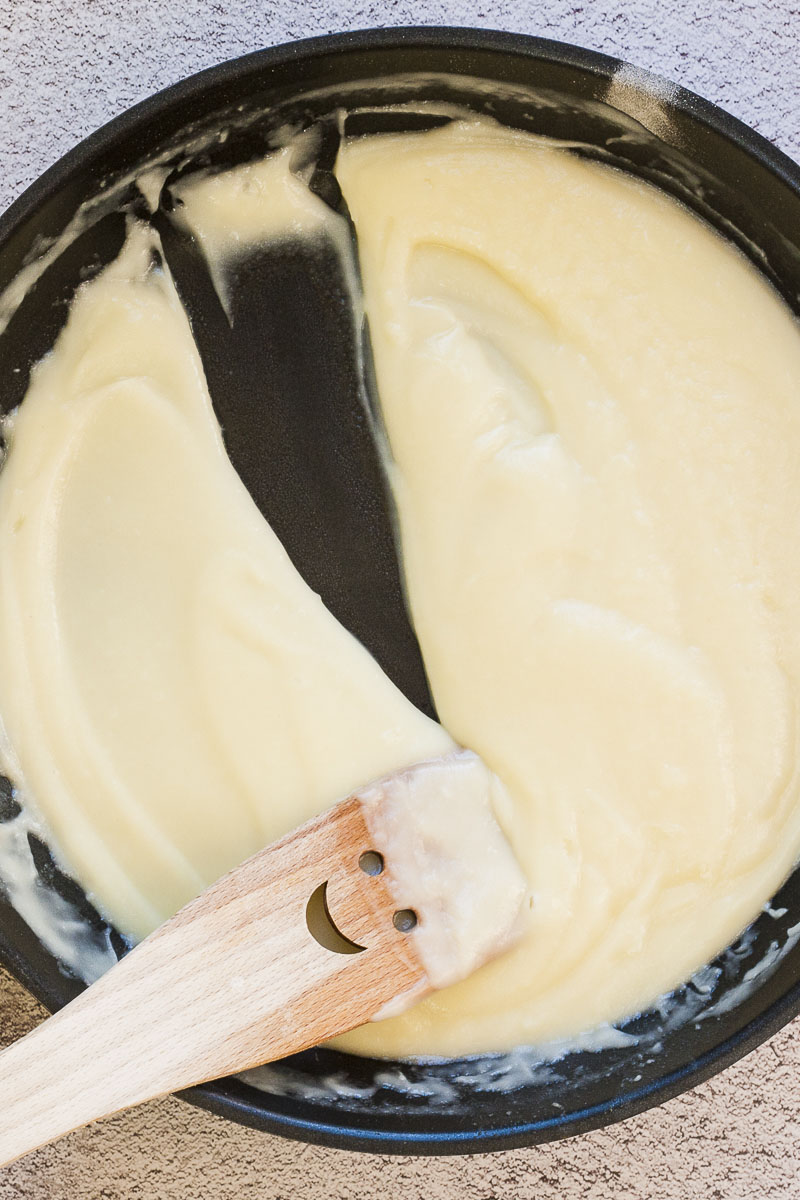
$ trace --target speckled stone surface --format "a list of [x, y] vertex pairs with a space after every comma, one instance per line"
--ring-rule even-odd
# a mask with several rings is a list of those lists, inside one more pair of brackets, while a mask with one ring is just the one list
[[[796, 1021], [761, 1048], [713, 1080], [659, 1108], [608, 1129], [547, 1146], [468, 1158], [386, 1158], [304, 1146], [234, 1125], [169, 1097], [75, 1133], [0, 1172], [0, 1200], [387, 1200], [793, 1200], [800, 1195], [800, 1021]], [[3, 1041], [12, 1041], [31, 1026], [43, 1010], [15, 983], [0, 975], [0, 1030]]]
[[[694, 89], [754, 126], [800, 160], [800, 0], [479, 0], [365, 2], [361, 0], [125, 0], [0, 0], [0, 208], [6, 205], [49, 164], [93, 129], [144, 96], [196, 70], [235, 55], [288, 39], [339, 30], [402, 24], [460, 24], [494, 27], [558, 38], [617, 55]], [[792, 1200], [800, 1197], [800, 1020], [747, 1058], [705, 1085], [629, 1122], [551, 1146], [464, 1159], [378, 1158], [301, 1146], [229, 1124], [169, 1098], [79, 1132], [0, 1172], [0, 1200], [383, 1200], [695, 1200]], [[35, 1024], [42, 1011], [18, 985], [0, 973], [0, 1040], [9, 1042]]]

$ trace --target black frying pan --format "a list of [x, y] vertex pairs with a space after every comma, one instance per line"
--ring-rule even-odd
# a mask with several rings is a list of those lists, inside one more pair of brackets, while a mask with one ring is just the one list
[[[348, 119], [353, 132], [417, 127], [431, 118], [385, 112], [386, 105], [425, 99], [451, 102], [574, 144], [574, 152], [608, 162], [653, 182], [688, 204], [746, 251], [797, 312], [800, 298], [800, 169], [765, 140], [711, 104], [640, 72], [615, 91], [615, 107], [605, 103], [619, 61], [555, 42], [495, 33], [453, 29], [409, 29], [327, 37], [266, 50], [201, 73], [139, 105], [94, 134], [48, 171], [0, 218], [0, 290], [67, 225], [82, 202], [95, 199], [91, 227], [40, 276], [0, 339], [0, 401], [5, 412], [21, 401], [31, 365], [51, 347], [77, 284], [115, 256], [123, 241], [125, 211], [145, 211], [130, 174], [157, 160], [168, 163], [174, 177], [201, 166], [230, 165], [264, 153], [278, 125], [321, 123], [315, 187], [330, 204], [340, 203], [329, 169], [338, 136], [330, 114], [338, 107], [363, 110]], [[359, 343], [334, 255], [291, 245], [249, 256], [237, 269], [235, 321], [228, 325], [191, 242], [174, 228], [165, 192], [155, 221], [194, 328], [232, 462], [306, 579], [418, 706], [433, 713], [419, 652], [403, 606], [388, 503], [363, 411], [372, 387], [359, 370]], [[618, 1044], [542, 1065], [531, 1055], [429, 1066], [377, 1062], [318, 1048], [270, 1068], [268, 1092], [231, 1078], [196, 1088], [185, 1099], [243, 1123], [296, 1138], [346, 1148], [435, 1154], [498, 1149], [554, 1139], [622, 1119], [689, 1088], [749, 1051], [800, 1011], [800, 873], [795, 873], [768, 912], [706, 974], [677, 991], [668, 1005], [626, 1023]], [[80, 989], [7, 903], [0, 901], [0, 957], [35, 995], [55, 1010]], [[98, 931], [104, 925], [77, 885], [58, 870], [43, 843], [32, 847], [43, 885], [64, 894]], [[0, 819], [13, 819], [15, 807], [7, 785], [0, 787]]]

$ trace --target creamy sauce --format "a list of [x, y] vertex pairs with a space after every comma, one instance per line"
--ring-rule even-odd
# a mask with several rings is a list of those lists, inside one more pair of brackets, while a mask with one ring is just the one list
[[[53, 355], [39, 367], [16, 422], [0, 485], [0, 707], [20, 778], [51, 830], [57, 851], [124, 931], [140, 936], [221, 871], [366, 780], [464, 743], [478, 752], [502, 782], [492, 800], [534, 889], [525, 938], [515, 951], [401, 1016], [351, 1034], [339, 1044], [367, 1053], [447, 1055], [562, 1040], [639, 1010], [710, 958], [753, 918], [789, 871], [800, 848], [800, 812], [795, 775], [800, 654], [800, 570], [792, 544], [800, 489], [800, 332], [778, 298], [735, 251], [675, 203], [629, 178], [487, 123], [469, 123], [428, 134], [368, 139], [346, 145], [336, 169], [356, 226], [410, 609], [445, 732], [415, 711], [301, 581], [226, 460], [191, 334], [168, 276], [150, 266], [151, 234], [136, 228], [120, 261], [81, 292]], [[228, 258], [267, 237], [342, 236], [342, 226], [292, 173], [288, 149], [261, 163], [181, 187], [182, 220], [196, 232], [223, 300]]]
[[535, 892], [528, 938], [505, 958], [390, 1024], [351, 1035], [349, 1046], [389, 1054], [462, 1051], [552, 1040], [636, 1011], [687, 976], [737, 935], [786, 876], [800, 849], [800, 808], [797, 791], [797, 698], [800, 681], [800, 572], [795, 515], [800, 499], [800, 330], [776, 295], [738, 254], [677, 204], [629, 178], [492, 126], [469, 123], [428, 134], [357, 141], [345, 147], [336, 169], [355, 224], [399, 520], [409, 602], [441, 720], [457, 740], [474, 748], [503, 780], [515, 802], [510, 836]]
[[[498, 814], [508, 813], [509, 797], [501, 783], [473, 752], [461, 750], [399, 772], [358, 792], [369, 833], [391, 864], [391, 887], [396, 908], [430, 913], [429, 921], [421, 920], [411, 934], [430, 983], [440, 990], [467, 976], [484, 963], [505, 951], [523, 932], [528, 885], [497, 822]], [[388, 1016], [395, 1006], [390, 1002], [380, 1015]]]
[[59, 855], [124, 933], [142, 937], [220, 874], [278, 836], [372, 778], [453, 748], [443, 729], [415, 710], [302, 581], [226, 458], [189, 326], [169, 277], [152, 266], [153, 235], [139, 226], [118, 262], [81, 291], [53, 354], [39, 366], [9, 434], [11, 447], [0, 478], [0, 537], [4, 566], [0, 581], [0, 711], [14, 755], [13, 776], [44, 817]]

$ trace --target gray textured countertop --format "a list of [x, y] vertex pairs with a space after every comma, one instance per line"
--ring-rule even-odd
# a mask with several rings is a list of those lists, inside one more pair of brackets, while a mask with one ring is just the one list
[[[6, 205], [49, 164], [89, 132], [136, 101], [187, 74], [232, 56], [292, 38], [339, 30], [401, 24], [462, 24], [502, 28], [566, 40], [625, 58], [694, 89], [754, 126], [800, 160], [800, 0], [520, 0], [430, 2], [341, 0], [228, 0], [172, 0], [0, 0], [0, 106], [4, 133], [0, 146], [0, 208]], [[238, 1127], [169, 1098], [83, 1130], [0, 1172], [0, 1200], [237, 1200], [245, 1196], [260, 1200], [372, 1200], [387, 1195], [403, 1200], [679, 1200], [789, 1200], [800, 1195], [800, 1021], [796, 1021], [749, 1057], [703, 1086], [629, 1122], [551, 1146], [465, 1159], [383, 1159], [300, 1146]], [[6, 1043], [30, 1028], [42, 1012], [20, 987], [0, 973], [0, 1038]]]

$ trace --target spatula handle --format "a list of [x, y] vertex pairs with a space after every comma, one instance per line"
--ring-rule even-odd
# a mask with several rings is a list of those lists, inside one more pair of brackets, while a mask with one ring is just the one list
[[[373, 849], [358, 799], [350, 799], [296, 831], [225, 876], [132, 951], [96, 984], [26, 1037], [0, 1054], [0, 1164], [5, 1164], [40, 1145], [90, 1121], [154, 1097], [293, 1053], [361, 1024], [397, 995], [422, 996], [430, 987], [411, 940], [394, 926], [389, 864], [381, 874], [368, 874], [358, 866], [362, 853]], [[313, 895], [326, 904], [345, 940], [343, 954], [321, 944], [309, 929], [307, 908]]]

